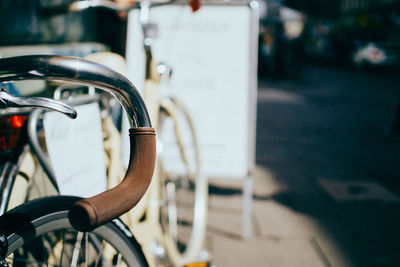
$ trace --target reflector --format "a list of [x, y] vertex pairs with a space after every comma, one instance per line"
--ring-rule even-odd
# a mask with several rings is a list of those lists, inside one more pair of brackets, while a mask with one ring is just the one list
[[25, 132], [22, 128], [26, 123], [28, 116], [26, 115], [12, 115], [8, 116], [0, 116], [0, 148], [1, 152], [8, 152], [17, 148], [21, 147], [26, 140], [26, 136]]

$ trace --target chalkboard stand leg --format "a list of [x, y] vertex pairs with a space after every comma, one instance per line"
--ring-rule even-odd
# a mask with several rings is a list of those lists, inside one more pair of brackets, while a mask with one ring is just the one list
[[252, 234], [252, 206], [253, 184], [253, 180], [251, 176], [247, 176], [243, 181], [243, 203], [242, 234], [242, 238], [246, 240], [250, 238]]

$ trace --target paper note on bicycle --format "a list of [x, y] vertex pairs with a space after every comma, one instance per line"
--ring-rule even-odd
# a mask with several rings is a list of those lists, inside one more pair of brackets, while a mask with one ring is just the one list
[[100, 111], [97, 102], [85, 105], [75, 107], [78, 113], [77, 119], [73, 120], [66, 118], [65, 116], [55, 112], [49, 112], [45, 114], [44, 121], [46, 144], [52, 165], [61, 194], [74, 195], [84, 197], [89, 197], [106, 190], [107, 185], [101, 123]]

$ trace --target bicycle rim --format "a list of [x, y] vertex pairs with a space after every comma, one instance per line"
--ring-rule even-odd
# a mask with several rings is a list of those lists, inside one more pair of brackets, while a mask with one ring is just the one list
[[[77, 198], [59, 197], [53, 197], [28, 203], [10, 212], [0, 223], [2, 231], [8, 233], [7, 236], [9, 246], [7, 254], [7, 260], [11, 266], [125, 266], [148, 266], [140, 247], [127, 227], [118, 219], [108, 223], [88, 233], [77, 232], [71, 226], [68, 219], [68, 209], [65, 207], [76, 202]], [[25, 223], [18, 223], [18, 227], [14, 226], [7, 227], [11, 221], [21, 220]], [[56, 200], [60, 203], [59, 207], [54, 203]], [[49, 205], [54, 205], [50, 210]], [[37, 213], [34, 209], [39, 210]]]
[[208, 186], [207, 179], [202, 175], [199, 149], [193, 125], [187, 110], [179, 102], [175, 101], [169, 105], [163, 105], [164, 111], [160, 114], [160, 118], [158, 127], [159, 131], [160, 147], [159, 162], [162, 204], [160, 210], [160, 218], [165, 237], [166, 248], [170, 259], [175, 265], [181, 265], [195, 261], [197, 261], [203, 244], [206, 226], [207, 214]]

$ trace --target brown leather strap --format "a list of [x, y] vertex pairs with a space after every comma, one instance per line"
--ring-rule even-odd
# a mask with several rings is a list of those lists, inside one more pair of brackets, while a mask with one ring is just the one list
[[88, 231], [117, 217], [128, 211], [136, 205], [144, 194], [150, 183], [153, 174], [155, 162], [156, 151], [155, 130], [152, 128], [134, 128], [130, 129], [131, 155], [127, 172], [121, 183], [115, 187], [93, 197], [78, 201], [69, 211], [69, 218], [72, 225], [75, 229], [82, 231]]

